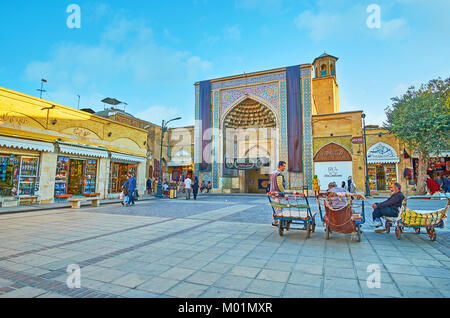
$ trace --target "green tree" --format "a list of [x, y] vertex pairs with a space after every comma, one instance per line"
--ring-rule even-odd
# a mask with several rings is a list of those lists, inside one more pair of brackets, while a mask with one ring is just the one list
[[404, 95], [392, 98], [393, 104], [386, 108], [387, 121], [384, 124], [384, 128], [394, 135], [411, 150], [418, 154], [419, 160], [417, 187], [417, 194], [425, 194], [426, 190], [425, 186], [428, 161], [430, 157], [435, 156], [442, 152], [450, 149], [450, 78], [443, 80], [439, 78], [430, 81], [426, 84], [417, 89], [410, 87]]

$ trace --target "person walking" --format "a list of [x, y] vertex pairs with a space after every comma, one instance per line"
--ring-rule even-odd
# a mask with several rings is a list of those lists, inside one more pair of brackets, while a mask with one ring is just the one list
[[312, 182], [313, 186], [313, 190], [316, 198], [318, 198], [320, 193], [320, 183], [317, 175], [314, 175]]
[[190, 200], [190, 197], [192, 189], [192, 180], [187, 176], [184, 182], [184, 184], [186, 195], [186, 200]]
[[149, 177], [146, 183], [147, 194], [150, 195], [151, 195], [152, 191], [152, 182], [151, 177]]
[[348, 182], [347, 186], [348, 185], [347, 189], [349, 193], [356, 193], [356, 186], [351, 176], [349, 176], [348, 178]]
[[194, 198], [194, 200], [197, 200], [197, 198], [199, 190], [199, 182], [198, 177], [195, 177], [194, 180], [194, 185], [193, 183], [192, 187]]
[[122, 186], [122, 190], [123, 196], [121, 203], [123, 208], [126, 205], [124, 204], [128, 204], [129, 200], [129, 187], [127, 183], [129, 178], [127, 175], [127, 182]]
[[127, 181], [124, 185], [123, 187], [128, 186], [129, 198], [127, 205], [128, 206], [133, 205], [134, 207], [135, 203], [134, 198], [135, 192], [137, 185], [136, 179], [134, 175], [130, 172], [128, 173], [128, 177], [129, 177]]

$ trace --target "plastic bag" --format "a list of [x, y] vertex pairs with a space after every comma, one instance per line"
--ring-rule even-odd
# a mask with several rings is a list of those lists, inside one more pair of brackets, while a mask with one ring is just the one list
[[124, 200], [125, 196], [124, 192], [121, 192], [119, 198], [121, 199], [119, 200]]

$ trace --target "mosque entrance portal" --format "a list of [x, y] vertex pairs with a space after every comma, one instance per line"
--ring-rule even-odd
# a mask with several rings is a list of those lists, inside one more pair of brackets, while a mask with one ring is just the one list
[[278, 157], [278, 138], [277, 121], [276, 116], [270, 108], [255, 100], [248, 98], [231, 109], [225, 117], [223, 122], [224, 154], [223, 179], [223, 188], [231, 192], [250, 193], [265, 193], [269, 183], [271, 173], [276, 169], [276, 164]]

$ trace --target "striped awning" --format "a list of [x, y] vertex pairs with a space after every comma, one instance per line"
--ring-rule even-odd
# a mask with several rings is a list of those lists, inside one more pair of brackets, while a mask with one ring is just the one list
[[88, 157], [101, 158], [108, 158], [109, 154], [107, 149], [102, 147], [97, 147], [85, 145], [61, 142], [57, 143], [59, 144], [60, 153], [63, 153], [84, 156]]
[[144, 157], [140, 157], [124, 154], [116, 153], [112, 152], [111, 155], [111, 159], [112, 161], [116, 160], [119, 161], [123, 161], [133, 163], [142, 163], [146, 162], [146, 158]]
[[13, 138], [4, 136], [0, 136], [0, 146], [15, 148], [30, 150], [42, 151], [47, 152], [54, 152], [55, 149], [53, 144], [51, 143], [44, 142], [32, 140], [16, 138]]

